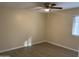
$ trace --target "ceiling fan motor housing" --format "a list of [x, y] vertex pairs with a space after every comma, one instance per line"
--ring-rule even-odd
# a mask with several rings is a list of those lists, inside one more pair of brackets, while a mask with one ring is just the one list
[[45, 8], [51, 8], [57, 4], [48, 3], [45, 3]]

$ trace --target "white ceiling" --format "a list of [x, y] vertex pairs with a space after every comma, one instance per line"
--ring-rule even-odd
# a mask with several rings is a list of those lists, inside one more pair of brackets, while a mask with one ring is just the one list
[[[0, 2], [0, 6], [12, 7], [19, 8], [28, 8], [39, 7], [37, 6], [42, 4], [42, 2]], [[53, 2], [51, 3], [56, 3], [57, 5], [55, 6], [59, 6], [64, 8], [62, 9], [66, 9], [79, 7], [79, 2]], [[44, 3], [44, 2], [43, 1], [43, 3]]]
[[60, 6], [64, 8], [62, 9], [66, 9], [75, 8], [79, 7], [79, 2], [61, 2], [57, 3], [57, 6]]

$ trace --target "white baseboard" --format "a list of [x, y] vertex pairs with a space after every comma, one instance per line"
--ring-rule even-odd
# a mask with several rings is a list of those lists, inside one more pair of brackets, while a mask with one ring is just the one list
[[38, 41], [40, 42], [36, 42], [32, 43], [32, 45], [39, 44], [39, 43], [43, 43], [45, 41]]
[[65, 46], [64, 46], [60, 44], [49, 41], [47, 41], [48, 43], [58, 46], [71, 50], [78, 52], [78, 50]]
[[13, 50], [25, 47], [23, 46], [17, 46], [19, 47], [10, 48], [5, 50], [1, 50], [0, 53], [1, 53]]
[[[1, 50], [0, 53], [1, 53], [13, 50], [25, 47], [27, 46], [17, 46], [19, 47], [8, 48], [10, 49]], [[44, 41], [41, 41], [37, 42], [31, 44], [33, 45], [38, 44], [43, 42]]]

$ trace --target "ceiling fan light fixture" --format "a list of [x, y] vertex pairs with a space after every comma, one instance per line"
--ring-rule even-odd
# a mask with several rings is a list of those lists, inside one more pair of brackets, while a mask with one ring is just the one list
[[44, 9], [45, 12], [49, 12], [51, 10], [49, 9]]

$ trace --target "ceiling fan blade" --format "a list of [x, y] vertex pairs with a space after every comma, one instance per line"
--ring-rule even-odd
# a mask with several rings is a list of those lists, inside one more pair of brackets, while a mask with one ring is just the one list
[[33, 8], [35, 10], [39, 10], [44, 8], [42, 7], [37, 7]]
[[53, 9], [64, 9], [61, 7], [50, 7]]

